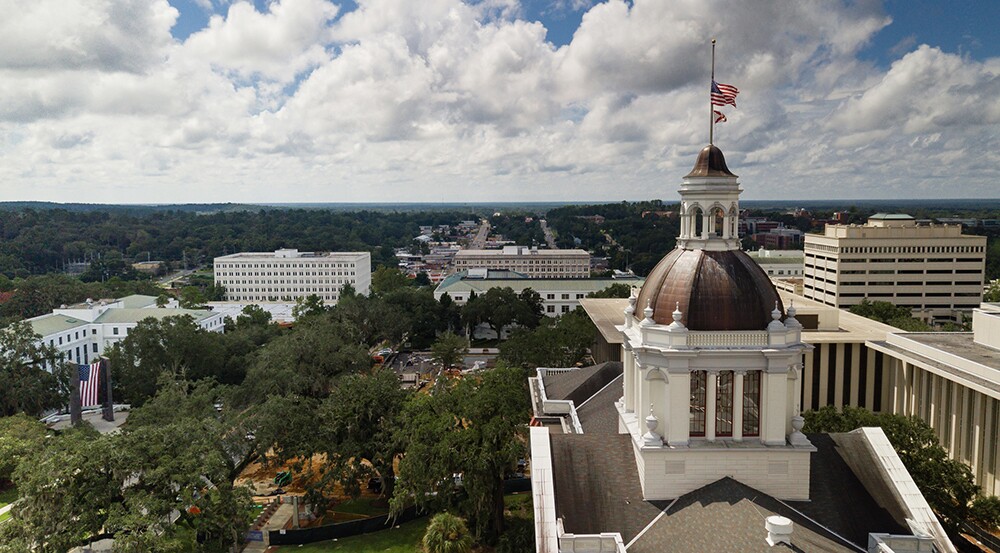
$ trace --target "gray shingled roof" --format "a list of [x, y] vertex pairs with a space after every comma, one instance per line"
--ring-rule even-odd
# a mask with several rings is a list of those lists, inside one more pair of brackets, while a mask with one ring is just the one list
[[614, 435], [618, 434], [618, 412], [613, 403], [623, 396], [623, 377], [620, 373], [612, 382], [599, 392], [581, 404], [576, 405], [578, 417], [583, 428], [584, 434], [593, 434]]
[[571, 400], [578, 406], [598, 392], [623, 372], [621, 362], [606, 362], [600, 364], [582, 368], [573, 371], [545, 376], [543, 380], [547, 398], [559, 400]]
[[[629, 434], [552, 434], [551, 439], [557, 516], [562, 518], [565, 532], [584, 534], [619, 531], [626, 544], [642, 532], [641, 536], [629, 549], [629, 553], [653, 553], [703, 551], [724, 552], [864, 552], [869, 532], [906, 533], [869, 495], [840, 456], [832, 439], [826, 435], [809, 435], [817, 450], [811, 457], [810, 502], [781, 502], [762, 492], [727, 477], [683, 496], [643, 534], [642, 531], [672, 502], [643, 500]], [[794, 522], [793, 547], [769, 547], [765, 540], [764, 519], [775, 514], [790, 518]]]

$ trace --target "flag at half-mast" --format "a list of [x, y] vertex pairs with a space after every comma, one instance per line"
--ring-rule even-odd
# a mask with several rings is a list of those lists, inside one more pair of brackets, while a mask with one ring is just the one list
[[720, 106], [731, 105], [736, 108], [735, 99], [739, 92], [738, 88], [731, 85], [719, 83], [713, 80], [711, 88], [711, 102], [713, 106]]
[[99, 360], [89, 365], [79, 365], [79, 377], [78, 382], [81, 402], [80, 404], [82, 408], [90, 407], [100, 405], [99, 397], [101, 361]]

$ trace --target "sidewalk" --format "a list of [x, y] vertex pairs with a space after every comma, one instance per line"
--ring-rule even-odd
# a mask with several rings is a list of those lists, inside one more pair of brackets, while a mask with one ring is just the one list
[[[293, 505], [290, 503], [282, 503], [262, 529], [266, 535], [267, 531], [277, 531], [283, 529], [293, 517]], [[265, 553], [269, 548], [262, 542], [251, 542], [243, 549], [243, 553]]]

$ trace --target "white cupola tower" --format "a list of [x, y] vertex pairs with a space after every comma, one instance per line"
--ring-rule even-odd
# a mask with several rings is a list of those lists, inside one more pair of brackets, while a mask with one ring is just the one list
[[630, 298], [623, 326], [624, 397], [617, 403], [620, 432], [631, 434], [645, 500], [672, 499], [728, 476], [780, 499], [803, 500], [809, 497], [809, 457], [814, 448], [804, 436], [797, 398], [801, 395], [800, 370], [804, 352], [812, 347], [801, 341], [801, 327], [790, 308], [786, 314], [777, 291], [763, 270], [741, 250], [738, 236], [739, 188], [737, 176], [730, 172], [720, 149], [711, 145], [701, 150], [694, 168], [681, 183], [681, 232], [676, 245], [652, 270], [637, 297]]
[[680, 190], [681, 202], [681, 229], [677, 242], [680, 247], [688, 249], [702, 249], [714, 251], [740, 250], [738, 231], [740, 190], [737, 176], [728, 170], [722, 151], [710, 144], [701, 151], [693, 170], [683, 178]]

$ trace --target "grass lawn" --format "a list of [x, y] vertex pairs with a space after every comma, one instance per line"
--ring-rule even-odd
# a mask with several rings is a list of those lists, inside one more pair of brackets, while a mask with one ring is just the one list
[[347, 513], [370, 516], [378, 516], [388, 513], [388, 507], [376, 505], [376, 502], [383, 501], [379, 498], [365, 497], [358, 498], [337, 504], [332, 510], [338, 512]]
[[2, 522], [10, 518], [10, 512], [6, 512], [2, 514], [0, 514], [0, 522]]
[[10, 503], [14, 502], [17, 498], [17, 489], [13, 487], [5, 490], [0, 491], [0, 507], [3, 507]]
[[340, 539], [314, 543], [301, 546], [283, 546], [276, 549], [281, 552], [319, 553], [336, 552], [369, 553], [416, 553], [421, 550], [420, 543], [430, 520], [427, 516], [387, 530]]

